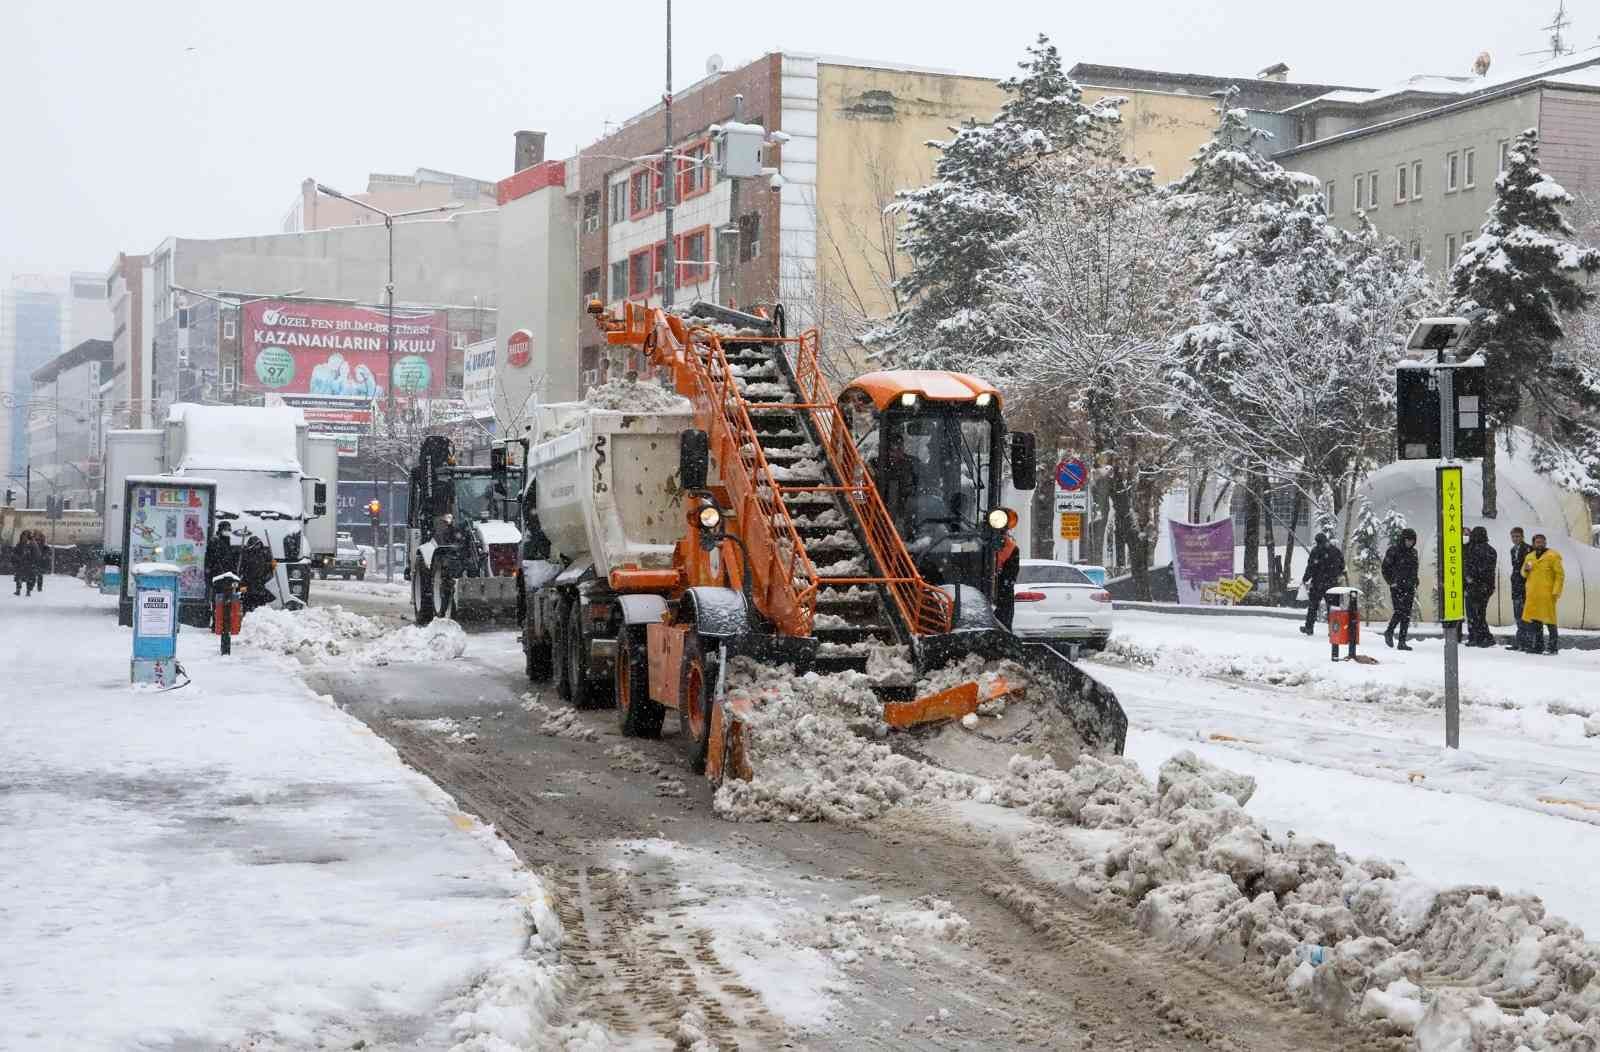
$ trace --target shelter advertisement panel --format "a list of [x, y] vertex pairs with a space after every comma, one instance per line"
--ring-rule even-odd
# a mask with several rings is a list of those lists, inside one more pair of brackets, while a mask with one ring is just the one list
[[243, 306], [243, 387], [269, 392], [371, 400], [388, 396], [392, 381], [394, 395], [411, 397], [441, 395], [445, 391], [448, 339], [445, 311], [396, 308], [392, 357], [388, 343], [388, 317], [385, 307], [267, 300]]
[[1198, 525], [1169, 519], [1177, 597], [1179, 605], [1217, 605], [1232, 602], [1227, 594], [1219, 589], [1228, 585], [1233, 579], [1234, 555], [1233, 522], [1230, 517]]
[[126, 498], [129, 514], [125, 522], [126, 567], [145, 562], [171, 563], [179, 568], [179, 594], [182, 599], [204, 600], [208, 594], [204, 571], [205, 553], [213, 524], [214, 486], [148, 481], [128, 481]]

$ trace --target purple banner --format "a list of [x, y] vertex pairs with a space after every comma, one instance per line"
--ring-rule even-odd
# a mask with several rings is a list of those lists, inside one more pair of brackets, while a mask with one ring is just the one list
[[1234, 576], [1233, 520], [1225, 518], [1210, 523], [1193, 524], [1169, 520], [1178, 601], [1180, 605], [1227, 605], [1233, 601], [1228, 592]]

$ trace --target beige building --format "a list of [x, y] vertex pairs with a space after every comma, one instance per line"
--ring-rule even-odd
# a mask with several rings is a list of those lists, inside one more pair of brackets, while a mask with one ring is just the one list
[[[383, 217], [352, 202], [361, 201], [391, 213], [453, 205], [465, 209], [479, 210], [496, 207], [495, 182], [419, 167], [412, 174], [370, 173], [365, 193], [350, 193], [351, 201], [317, 193], [315, 179], [307, 178], [302, 181], [299, 194], [283, 220], [281, 232], [293, 233], [383, 222]], [[335, 187], [347, 193], [349, 188]]]
[[1600, 51], [1591, 51], [1497, 78], [1417, 78], [1370, 96], [1365, 107], [1338, 92], [1286, 111], [1297, 120], [1304, 143], [1278, 156], [1282, 165], [1314, 175], [1322, 183], [1332, 217], [1341, 225], [1353, 229], [1364, 217], [1383, 233], [1402, 242], [1435, 273], [1445, 274], [1465, 244], [1477, 236], [1494, 197], [1494, 185], [1509, 144], [1524, 130], [1537, 128], [1541, 139], [1540, 166], [1572, 193], [1600, 194]]

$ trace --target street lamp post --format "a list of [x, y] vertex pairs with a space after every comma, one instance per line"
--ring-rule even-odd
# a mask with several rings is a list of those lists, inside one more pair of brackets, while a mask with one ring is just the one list
[[[395, 289], [394, 266], [394, 220], [428, 214], [444, 212], [460, 207], [456, 202], [428, 208], [391, 212], [340, 192], [319, 182], [315, 184], [317, 191], [327, 196], [345, 201], [384, 217], [387, 236], [387, 281], [385, 286], [387, 322], [386, 361], [387, 384], [386, 415], [391, 436], [395, 426], [395, 406], [393, 366]], [[388, 511], [388, 523], [384, 561], [387, 582], [393, 582], [392, 554], [394, 543], [394, 471], [392, 458], [385, 458], [386, 484], [386, 503]]]

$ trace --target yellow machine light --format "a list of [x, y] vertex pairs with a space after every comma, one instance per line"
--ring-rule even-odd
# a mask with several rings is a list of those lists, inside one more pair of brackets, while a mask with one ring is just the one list
[[1011, 514], [1006, 508], [994, 508], [987, 514], [987, 522], [990, 527], [997, 530], [1008, 528], [1011, 524]]
[[992, 401], [992, 394], [988, 392], [982, 392], [976, 396], [975, 401], [976, 406], [981, 407], [987, 407]]
[[701, 527], [708, 530], [715, 529], [721, 524], [722, 516], [721, 510], [714, 505], [705, 505], [698, 511], [698, 520]]
[[914, 407], [917, 402], [917, 393], [908, 391], [900, 394], [900, 402], [902, 406], [909, 408]]

